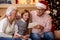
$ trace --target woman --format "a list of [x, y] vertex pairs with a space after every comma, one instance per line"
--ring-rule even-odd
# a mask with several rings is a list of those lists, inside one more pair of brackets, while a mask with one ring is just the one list
[[13, 40], [13, 36], [14, 37], [13, 35], [18, 31], [17, 29], [17, 25], [15, 25], [15, 21], [17, 12], [17, 8], [15, 6], [12, 6], [8, 7], [8, 8], [6, 12], [6, 17], [0, 21], [0, 40]]
[[25, 11], [21, 13], [21, 19], [19, 19], [16, 23], [18, 26], [18, 32], [17, 36], [23, 39], [28, 39], [28, 34], [27, 36], [26, 31], [28, 26], [30, 14], [28, 10], [23, 10]]

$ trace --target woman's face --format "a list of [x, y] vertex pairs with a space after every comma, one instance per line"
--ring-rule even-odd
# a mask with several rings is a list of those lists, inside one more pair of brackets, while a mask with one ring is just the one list
[[16, 18], [17, 12], [18, 11], [14, 10], [12, 11], [10, 16], [11, 20], [15, 20]]
[[24, 13], [23, 16], [23, 18], [26, 22], [28, 20], [29, 16], [29, 14], [28, 13]]

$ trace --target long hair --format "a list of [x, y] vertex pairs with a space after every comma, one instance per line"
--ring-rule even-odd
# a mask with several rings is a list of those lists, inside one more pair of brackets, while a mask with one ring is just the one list
[[28, 13], [29, 18], [28, 19], [26, 22], [29, 23], [30, 16], [30, 12], [28, 10], [24, 10], [21, 14], [21, 18], [23, 18], [23, 15], [26, 13]]
[[28, 19], [26, 22], [27, 22], [26, 29], [25, 35], [26, 34], [30, 33], [28, 31], [28, 26], [30, 19], [30, 12], [28, 10], [24, 10], [21, 14], [21, 18], [23, 18], [23, 15], [26, 13], [28, 13], [29, 18]]

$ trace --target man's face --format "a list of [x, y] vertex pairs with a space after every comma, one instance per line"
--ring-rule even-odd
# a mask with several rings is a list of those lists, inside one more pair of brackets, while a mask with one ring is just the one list
[[45, 10], [46, 9], [41, 8], [37, 8], [37, 13], [38, 11], [37, 15], [40, 16], [42, 16], [44, 14]]

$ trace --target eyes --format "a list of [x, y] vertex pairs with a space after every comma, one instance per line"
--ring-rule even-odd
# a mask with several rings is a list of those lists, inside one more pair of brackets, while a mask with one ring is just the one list
[[25, 13], [24, 15], [25, 17], [29, 17], [28, 13]]
[[38, 9], [39, 11], [43, 11], [43, 9]]

